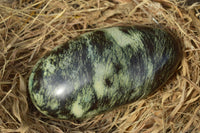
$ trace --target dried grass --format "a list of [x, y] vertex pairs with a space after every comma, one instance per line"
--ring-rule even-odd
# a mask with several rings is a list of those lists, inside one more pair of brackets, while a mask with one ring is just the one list
[[[200, 43], [200, 20], [195, 16], [193, 8], [200, 8], [197, 4], [189, 7], [181, 5], [181, 0], [167, 0], [115, 0], [111, 1], [97, 0], [98, 1], [90, 0], [64, 0], [60, 1], [56, 0], [21, 0], [17, 1], [13, 0], [1, 0], [0, 3], [0, 132], [5, 133], [10, 132], [33, 133], [61, 133], [65, 132], [76, 133], [82, 132], [86, 133], [101, 132], [111, 132], [115, 133], [122, 132], [129, 132], [134, 133], [141, 132], [145, 133], [154, 132], [154, 133], [165, 132], [171, 133], [182, 132], [195, 133], [200, 131]], [[165, 27], [176, 33], [183, 42], [184, 50], [185, 55], [179, 70], [173, 78], [163, 87], [153, 95], [147, 98], [112, 111], [87, 120], [79, 124], [61, 120], [50, 119], [38, 112], [31, 103], [27, 91], [27, 81], [32, 68], [37, 61], [46, 53], [55, 47], [84, 32], [104, 27], [120, 25], [128, 25], [153, 25]]]

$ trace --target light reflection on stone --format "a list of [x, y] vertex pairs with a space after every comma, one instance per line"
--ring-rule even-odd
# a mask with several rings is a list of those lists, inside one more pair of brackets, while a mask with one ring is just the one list
[[67, 83], [63, 83], [59, 85], [54, 89], [54, 93], [53, 94], [54, 96], [62, 98], [67, 96], [68, 95], [73, 91], [73, 86], [72, 88], [71, 84], [66, 82]]

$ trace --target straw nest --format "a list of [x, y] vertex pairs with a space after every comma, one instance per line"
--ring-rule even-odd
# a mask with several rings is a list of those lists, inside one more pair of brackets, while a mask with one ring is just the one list
[[[95, 132], [99, 133], [112, 132], [116, 133], [127, 132], [135, 133], [140, 132], [148, 133], [151, 132], [157, 133], [162, 132], [172, 133], [177, 132], [190, 132], [194, 133], [200, 130], [200, 41], [200, 18], [198, 15], [200, 5], [190, 3], [184, 4], [184, 0], [102, 0], [44, 0], [0, 0], [0, 132], [4, 133], [11, 132], [34, 133], [64, 133], [62, 132], [77, 133], [82, 132], [87, 133], [91, 133]], [[184, 42], [181, 44], [184, 48], [184, 58], [178, 71], [165, 86], [160, 89], [153, 95], [147, 98], [112, 111], [87, 120], [81, 123], [73, 123], [69, 121], [63, 120], [50, 119], [43, 115], [35, 109], [30, 100], [27, 90], [27, 82], [32, 68], [43, 55], [59, 45], [83, 33], [100, 28], [126, 24], [133, 25], [148, 25], [161, 26], [169, 29], [175, 33]]]

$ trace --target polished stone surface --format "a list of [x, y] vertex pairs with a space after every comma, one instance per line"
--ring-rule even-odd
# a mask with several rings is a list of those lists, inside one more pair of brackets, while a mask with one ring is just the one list
[[172, 35], [165, 31], [156, 28], [142, 27], [134, 26], [136, 27], [114, 27], [97, 30], [92, 32], [86, 33], [56, 48], [46, 56], [39, 60], [33, 69], [29, 79], [29, 92], [33, 103], [40, 112], [51, 117], [70, 120], [80, 120], [100, 114], [118, 107], [135, 101], [139, 99], [144, 98], [153, 92], [167, 81], [177, 69], [182, 57], [182, 53], [180, 45]]

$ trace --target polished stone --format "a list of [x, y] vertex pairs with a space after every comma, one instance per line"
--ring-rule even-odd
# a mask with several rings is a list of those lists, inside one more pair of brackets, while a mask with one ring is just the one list
[[156, 28], [134, 26], [130, 26], [126, 27], [114, 27], [102, 29], [86, 33], [79, 36], [56, 48], [37, 62], [29, 78], [29, 92], [33, 103], [40, 112], [51, 117], [70, 120], [80, 120], [100, 114], [118, 107], [135, 101], [139, 99], [144, 98], [153, 92], [167, 81], [176, 71], [182, 58], [181, 44], [167, 31]]

